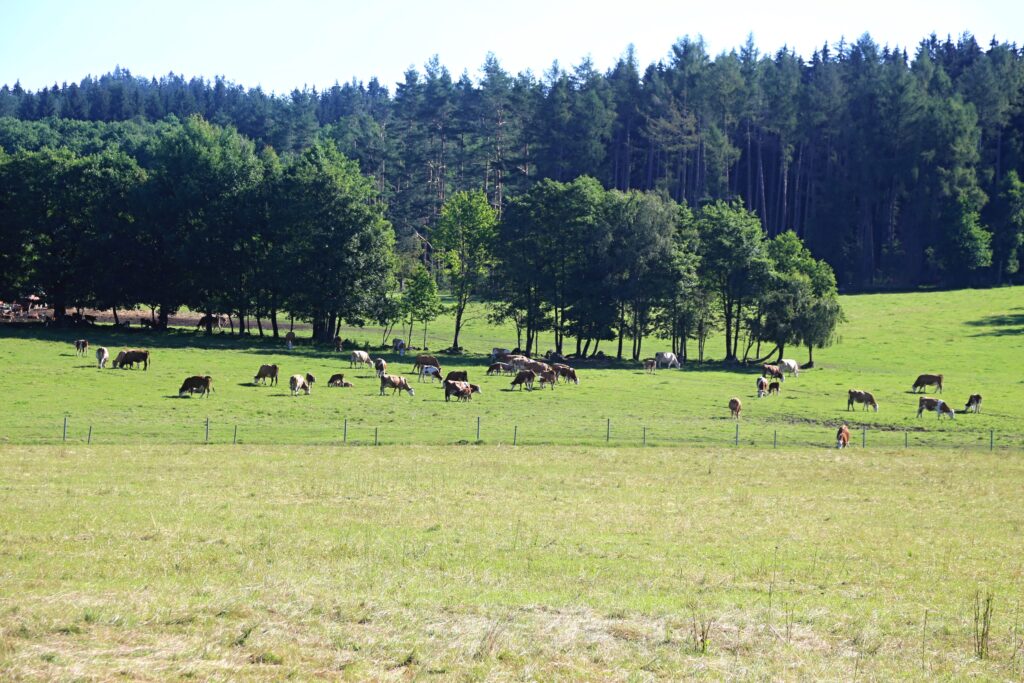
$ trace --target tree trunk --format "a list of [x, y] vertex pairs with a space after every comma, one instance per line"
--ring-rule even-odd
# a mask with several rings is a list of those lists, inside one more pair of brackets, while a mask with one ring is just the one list
[[112, 312], [115, 326], [119, 326], [120, 324], [116, 303], [112, 308]]
[[207, 309], [204, 314], [205, 320], [205, 324], [206, 334], [211, 337], [213, 333], [213, 315], [211, 310]]
[[270, 318], [272, 329], [272, 335], [274, 339], [279, 339], [279, 333], [277, 317], [277, 308], [271, 308], [270, 314]]

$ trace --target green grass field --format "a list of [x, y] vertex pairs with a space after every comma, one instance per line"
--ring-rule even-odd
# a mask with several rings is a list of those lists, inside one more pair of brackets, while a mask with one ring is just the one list
[[[6, 406], [1, 442], [29, 444], [61, 443], [65, 416], [71, 443], [91, 442], [151, 444], [204, 442], [208, 417], [212, 443], [230, 443], [236, 438], [246, 444], [338, 444], [348, 422], [348, 442], [394, 444], [476, 442], [479, 417], [481, 442], [532, 444], [604, 444], [610, 433], [612, 445], [642, 445], [646, 427], [647, 445], [727, 445], [737, 436], [726, 405], [732, 395], [744, 399], [739, 441], [745, 445], [830, 446], [839, 421], [849, 420], [858, 445], [866, 435], [868, 447], [929, 447], [988, 448], [992, 431], [998, 447], [1024, 448], [1024, 289], [857, 296], [842, 299], [850, 321], [840, 329], [841, 343], [816, 353], [816, 367], [784, 383], [781, 396], [757, 400], [755, 388], [756, 369], [709, 365], [646, 375], [634, 363], [603, 369], [580, 368], [581, 385], [534, 392], [508, 391], [509, 378], [483, 376], [489, 350], [496, 345], [515, 345], [513, 330], [488, 327], [479, 308], [464, 335], [469, 356], [442, 359], [445, 370], [465, 368], [484, 391], [470, 403], [445, 403], [439, 384], [417, 384], [416, 396], [378, 396], [378, 380], [368, 368], [349, 370], [347, 356], [301, 345], [289, 353], [280, 341], [202, 335], [182, 330], [169, 335], [115, 334], [103, 326], [89, 331], [90, 343], [116, 349], [142, 345], [154, 352], [151, 370], [96, 370], [94, 357], [76, 358], [70, 340], [83, 334], [0, 326], [0, 362], [9, 370], [0, 379]], [[960, 409], [972, 392], [984, 395], [983, 413], [940, 422], [934, 414], [916, 418], [917, 397], [908, 392], [915, 376], [926, 372], [946, 375], [945, 399]], [[210, 399], [176, 397], [184, 376], [211, 374], [216, 392]], [[846, 392], [850, 387], [872, 391], [880, 402], [880, 412], [846, 412]], [[276, 388], [251, 386], [252, 377], [261, 363], [279, 363], [285, 380]], [[289, 397], [287, 375], [311, 372], [320, 380], [309, 397]], [[450, 343], [450, 326], [443, 319], [430, 328], [440, 335], [428, 344], [439, 349]], [[356, 385], [351, 389], [328, 389], [326, 379], [340, 371]], [[411, 361], [386, 353], [391, 373], [409, 373]], [[348, 337], [379, 344], [374, 330], [345, 330]], [[793, 348], [787, 354], [804, 361], [806, 350]], [[647, 354], [666, 346], [649, 339]], [[712, 340], [709, 351], [720, 353], [720, 340]]]

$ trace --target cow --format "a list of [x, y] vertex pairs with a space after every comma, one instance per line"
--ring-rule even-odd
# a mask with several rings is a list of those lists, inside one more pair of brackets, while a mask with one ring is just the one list
[[965, 406], [964, 413], [968, 412], [981, 413], [982, 396], [979, 394], [972, 394], [969, 398]]
[[329, 380], [327, 386], [330, 387], [350, 388], [354, 385], [344, 379], [344, 374], [333, 374]]
[[779, 396], [780, 390], [780, 383], [776, 381], [771, 381], [768, 386], [768, 394], [770, 395], [774, 394]]
[[642, 360], [644, 371], [651, 374], [655, 373], [657, 368], [657, 364], [656, 360], [652, 358]]
[[129, 349], [120, 351], [113, 363], [113, 367], [119, 367], [123, 369], [127, 366], [134, 368], [135, 363], [143, 363], [144, 370], [148, 370], [148, 366], [150, 361], [150, 351], [141, 349]]
[[506, 357], [505, 362], [510, 363], [516, 372], [523, 370], [526, 363], [532, 362], [530, 358], [521, 354], [513, 354]]
[[768, 386], [768, 381], [763, 377], [758, 377], [756, 381], [757, 394], [758, 398], [760, 398], [767, 394]]
[[109, 358], [109, 352], [107, 348], [103, 347], [98, 347], [96, 351], [96, 357], [98, 365], [100, 369], [104, 368]]
[[311, 393], [311, 388], [315, 381], [315, 377], [311, 374], [307, 373], [304, 377], [298, 374], [291, 376], [289, 383], [290, 390], [292, 396], [297, 396], [300, 391], [308, 395]]
[[553, 371], [552, 366], [542, 361], [531, 360], [523, 363], [523, 369], [535, 371], [534, 372], [539, 376], [544, 373]]
[[576, 374], [575, 369], [565, 364], [559, 363], [551, 365], [558, 375], [560, 379], [564, 378], [566, 382], [572, 381], [574, 383], [578, 385], [579, 384], [579, 380]]
[[460, 400], [470, 400], [472, 393], [482, 393], [481, 388], [477, 385], [471, 384], [466, 381], [452, 380], [445, 379], [443, 383], [445, 394], [445, 401], [448, 402], [453, 394]]
[[491, 361], [494, 362], [498, 360], [500, 356], [506, 356], [511, 355], [512, 352], [511, 349], [502, 348], [498, 347], [493, 347], [491, 354]]
[[398, 354], [403, 357], [406, 349], [406, 344], [404, 340], [399, 338], [394, 338], [392, 344], [392, 348], [394, 352]]
[[210, 314], [208, 315], [203, 315], [198, 321], [196, 327], [197, 331], [205, 327], [209, 324], [211, 328], [221, 329], [222, 325], [222, 316]]
[[780, 381], [784, 381], [784, 375], [781, 369], [777, 365], [765, 364], [762, 367], [762, 376], [768, 376], [774, 379], [779, 379]]
[[179, 390], [179, 397], [183, 397], [187, 393], [189, 394], [198, 393], [207, 397], [214, 391], [212, 384], [212, 378], [209, 376], [191, 376], [185, 379]]
[[665, 364], [668, 369], [673, 367], [678, 368], [682, 367], [675, 353], [669, 352], [657, 352], [655, 355], [655, 359], [656, 365], [660, 367], [661, 364]]
[[419, 381], [423, 381], [424, 377], [428, 377], [432, 383], [435, 378], [439, 381], [441, 381], [441, 368], [437, 366], [429, 365], [422, 367], [419, 373]]
[[268, 378], [272, 387], [278, 384], [279, 367], [275, 364], [270, 365], [262, 364], [253, 379], [253, 384], [261, 383], [266, 385]]
[[836, 446], [837, 449], [845, 448], [849, 446], [850, 438], [850, 431], [848, 425], [844, 424], [840, 426], [837, 432], [836, 439], [837, 439]]
[[339, 334], [334, 339], [335, 349], [337, 353], [343, 351], [343, 341]]
[[385, 359], [381, 358], [378, 358], [373, 361], [374, 367], [376, 371], [376, 375], [379, 377], [386, 374], [387, 368], [387, 363]]
[[511, 382], [511, 386], [513, 389], [517, 386], [519, 386], [521, 391], [524, 385], [529, 390], [533, 390], [533, 383], [536, 378], [536, 373], [531, 370], [520, 370]]
[[293, 331], [289, 331], [284, 337], [287, 346], [290, 350], [297, 339], [295, 334]]
[[739, 398], [734, 397], [729, 400], [729, 407], [732, 418], [739, 419], [742, 408], [742, 404]]
[[778, 364], [781, 370], [788, 373], [793, 376], [798, 377], [800, 368], [798, 362], [792, 359], [781, 359]]
[[869, 406], [873, 408], [875, 412], [878, 412], [878, 404], [874, 397], [870, 392], [851, 389], [848, 392], [848, 411], [853, 409], [855, 403], [862, 403], [862, 410], [866, 410]]
[[351, 352], [350, 359], [350, 368], [358, 366], [367, 365], [372, 368], [374, 365], [367, 351], [355, 350]]
[[942, 394], [943, 384], [943, 375], [941, 374], [934, 375], [930, 374], [919, 375], [912, 386], [912, 392], [916, 393], [919, 388], [925, 390], [930, 386], [937, 386], [938, 392]]
[[435, 356], [428, 354], [420, 354], [416, 356], [412, 371], [414, 372], [418, 372], [425, 366], [433, 366], [440, 368], [440, 364]]
[[505, 374], [511, 372], [511, 365], [505, 363], [497, 362], [489, 365], [486, 375], [488, 376], [498, 374]]
[[941, 399], [932, 398], [925, 396], [920, 396], [917, 416], [919, 419], [924, 411], [933, 411], [937, 413], [937, 417], [941, 420], [943, 414], [947, 415], [951, 419], [955, 419], [955, 411]]
[[88, 353], [89, 342], [84, 339], [74, 340], [74, 344], [76, 351], [76, 356], [84, 356]]
[[414, 390], [409, 384], [405, 377], [385, 374], [380, 379], [380, 395], [384, 396], [387, 388], [393, 388], [392, 396], [397, 392], [405, 391], [411, 396], [415, 395]]
[[449, 371], [445, 377], [445, 381], [455, 381], [468, 382], [468, 371], [463, 370], [461, 371]]
[[558, 376], [555, 370], [551, 369], [539, 373], [540, 386], [542, 390], [547, 383], [553, 391], [554, 390]]

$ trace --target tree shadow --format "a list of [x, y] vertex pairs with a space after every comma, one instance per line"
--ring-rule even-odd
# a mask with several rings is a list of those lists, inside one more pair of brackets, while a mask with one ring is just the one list
[[[1004, 314], [987, 316], [976, 320], [968, 321], [967, 325], [974, 327], [987, 327], [992, 329], [976, 333], [971, 336], [1006, 336], [1024, 334], [1024, 313], [1006, 313]], [[1024, 311], [1023, 307], [1015, 307], [1010, 311]]]

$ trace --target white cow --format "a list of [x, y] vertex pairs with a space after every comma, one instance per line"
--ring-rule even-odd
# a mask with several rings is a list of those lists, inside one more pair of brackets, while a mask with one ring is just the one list
[[103, 347], [99, 347], [96, 351], [96, 356], [99, 369], [105, 368], [105, 367], [109, 359], [109, 353], [107, 348]]
[[366, 351], [355, 350], [351, 352], [350, 361], [350, 368], [355, 366], [364, 364], [373, 368], [374, 364], [369, 355]]
[[800, 368], [798, 362], [792, 359], [781, 359], [778, 364], [778, 367], [784, 372], [788, 372], [793, 376], [798, 377]]
[[430, 365], [426, 365], [421, 367], [419, 375], [419, 381], [423, 381], [425, 377], [430, 377], [431, 384], [435, 378], [439, 381], [443, 380], [440, 375], [441, 370], [436, 366]]
[[678, 368], [682, 367], [675, 353], [669, 352], [657, 352], [655, 355], [655, 362], [657, 367], [659, 367], [663, 364], [669, 368], [673, 367]]

